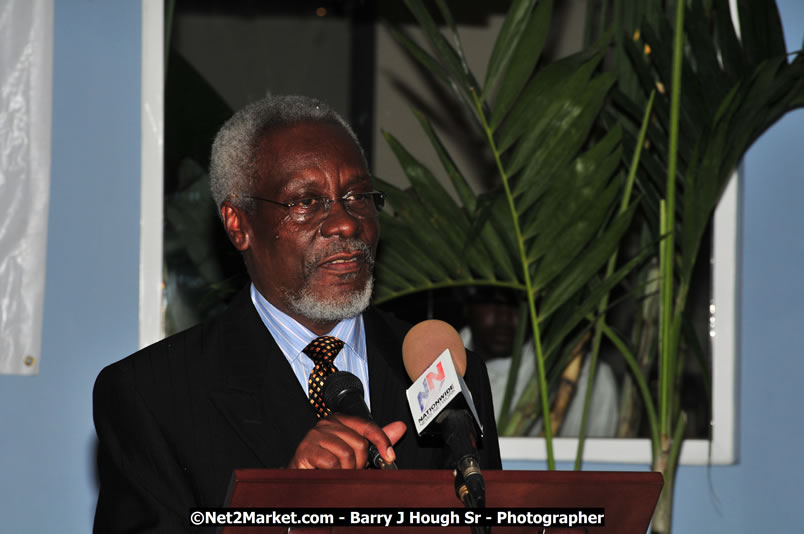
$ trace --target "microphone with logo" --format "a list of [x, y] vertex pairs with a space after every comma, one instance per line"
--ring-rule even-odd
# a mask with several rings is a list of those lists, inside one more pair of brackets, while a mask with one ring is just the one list
[[408, 333], [403, 342], [403, 359], [406, 371], [413, 381], [413, 385], [406, 392], [418, 435], [436, 433], [441, 435], [449, 450], [455, 466], [455, 485], [458, 498], [469, 508], [482, 508], [485, 504], [485, 484], [481, 473], [477, 449], [478, 438], [482, 436], [482, 428], [471, 395], [462, 377], [466, 370], [466, 352], [458, 332], [445, 321], [429, 320], [417, 324]]
[[[353, 374], [345, 371], [337, 371], [326, 378], [322, 394], [322, 398], [327, 406], [334, 412], [354, 416], [373, 421], [371, 414], [364, 400], [364, 390], [360, 379]], [[397, 469], [395, 462], [387, 463], [380, 454], [377, 448], [373, 443], [369, 443], [368, 451], [370, 464], [379, 469]]]

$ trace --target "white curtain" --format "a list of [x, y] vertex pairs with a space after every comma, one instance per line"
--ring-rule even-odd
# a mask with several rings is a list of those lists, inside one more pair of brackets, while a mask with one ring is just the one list
[[37, 374], [39, 367], [41, 348], [50, 170], [53, 33], [53, 0], [0, 0], [0, 374]]

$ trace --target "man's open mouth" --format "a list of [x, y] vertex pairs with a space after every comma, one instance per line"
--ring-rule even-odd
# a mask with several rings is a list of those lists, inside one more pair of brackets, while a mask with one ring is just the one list
[[318, 267], [323, 270], [333, 272], [337, 274], [349, 274], [358, 272], [366, 263], [364, 254], [359, 251], [348, 253], [343, 253], [328, 257], [319, 263]]

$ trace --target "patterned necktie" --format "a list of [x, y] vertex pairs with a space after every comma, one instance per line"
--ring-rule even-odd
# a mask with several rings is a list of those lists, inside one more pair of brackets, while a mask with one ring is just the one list
[[326, 417], [331, 411], [325, 404], [321, 396], [326, 378], [337, 370], [332, 362], [344, 346], [344, 342], [333, 336], [322, 336], [315, 339], [302, 350], [315, 364], [308, 381], [309, 402], [314, 409], [318, 418]]

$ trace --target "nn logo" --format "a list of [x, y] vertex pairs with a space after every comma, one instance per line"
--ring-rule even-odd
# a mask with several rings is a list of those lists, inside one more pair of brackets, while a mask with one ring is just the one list
[[417, 397], [420, 408], [420, 410], [424, 411], [425, 405], [432, 393], [436, 392], [437, 387], [439, 391], [445, 379], [445, 375], [442, 362], [438, 362], [436, 368], [436, 372], [431, 371], [427, 374], [423, 383], [423, 390], [418, 393]]

